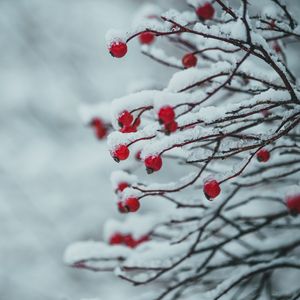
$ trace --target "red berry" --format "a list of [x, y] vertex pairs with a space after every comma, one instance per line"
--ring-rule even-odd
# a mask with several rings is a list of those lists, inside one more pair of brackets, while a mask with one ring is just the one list
[[129, 112], [126, 110], [124, 111], [120, 114], [118, 118], [118, 122], [120, 127], [127, 127], [131, 125], [133, 120], [133, 115]]
[[272, 30], [275, 26], [276, 25], [275, 20], [272, 20], [270, 23], [270, 28], [272, 28]]
[[124, 201], [124, 205], [128, 212], [135, 212], [139, 209], [140, 205], [139, 199], [134, 197], [130, 197], [128, 198]]
[[270, 111], [266, 109], [262, 109], [261, 112], [263, 116], [263, 117], [267, 117], [271, 115]]
[[205, 4], [201, 6], [196, 9], [196, 13], [200, 19], [207, 20], [209, 20], [213, 18], [215, 11], [215, 10], [211, 3], [207, 2]]
[[134, 126], [129, 126], [127, 127], [122, 127], [119, 131], [123, 133], [130, 133], [138, 131], [136, 130], [138, 129]]
[[173, 121], [175, 117], [175, 113], [173, 108], [172, 107], [167, 105], [161, 108], [160, 109], [158, 113], [158, 117], [160, 122], [163, 123], [169, 123]]
[[264, 149], [259, 150], [256, 155], [258, 161], [261, 162], [267, 162], [269, 160], [270, 156], [270, 152], [266, 149], [262, 148]]
[[124, 238], [122, 234], [118, 232], [114, 233], [110, 238], [109, 243], [111, 245], [115, 245], [122, 244], [124, 240]]
[[204, 193], [207, 199], [209, 200], [215, 198], [220, 194], [221, 190], [219, 183], [215, 180], [209, 180], [204, 183], [204, 188], [203, 186]]
[[147, 173], [150, 174], [161, 169], [162, 165], [162, 161], [161, 156], [157, 156], [153, 155], [151, 156], [147, 156], [149, 157], [145, 158], [144, 163], [146, 167]]
[[188, 68], [195, 67], [197, 64], [197, 58], [194, 54], [190, 53], [189, 53], [185, 55], [184, 55], [182, 59], [182, 63], [184, 67], [184, 68]]
[[139, 161], [141, 160], [141, 150], [140, 150], [135, 154], [135, 158]]
[[95, 128], [95, 134], [98, 139], [102, 139], [106, 136], [107, 132], [107, 129], [104, 127], [98, 127], [100, 128]]
[[93, 118], [95, 119], [92, 119], [91, 123], [90, 121], [90, 126], [94, 127], [98, 127], [103, 125], [103, 124], [102, 120], [98, 118]]
[[129, 210], [125, 207], [123, 202], [120, 201], [116, 204], [118, 205], [118, 209], [120, 213], [127, 213], [128, 211]]
[[155, 39], [155, 35], [151, 32], [147, 31], [146, 32], [142, 32], [139, 36], [139, 40], [141, 44], [149, 44], [153, 43]]
[[282, 50], [279, 44], [277, 43], [276, 42], [273, 46], [273, 50], [277, 53], [280, 53]]
[[129, 149], [126, 145], [120, 144], [122, 145], [118, 145], [113, 152], [112, 155], [115, 161], [118, 162], [121, 160], [126, 160], [128, 157], [130, 153]]
[[98, 139], [102, 139], [106, 136], [107, 132], [107, 128], [106, 128], [104, 123], [98, 118], [96, 118], [92, 120], [90, 124], [93, 128], [96, 136]]
[[109, 49], [110, 53], [113, 57], [120, 58], [126, 55], [127, 51], [127, 44], [123, 42], [117, 41], [119, 42], [114, 42], [111, 44]]
[[134, 239], [131, 234], [127, 234], [129, 235], [124, 236], [124, 243], [127, 247], [134, 248], [137, 246], [137, 241], [135, 240]]
[[176, 121], [173, 121], [164, 125], [166, 133], [169, 134], [176, 131], [178, 127], [178, 125]]
[[121, 182], [118, 184], [117, 191], [122, 192], [124, 189], [129, 187], [129, 184], [125, 182]]
[[291, 212], [291, 213], [297, 215], [295, 214], [300, 214], [300, 194], [295, 194], [297, 195], [289, 196], [288, 196], [286, 200], [286, 204], [288, 208]]

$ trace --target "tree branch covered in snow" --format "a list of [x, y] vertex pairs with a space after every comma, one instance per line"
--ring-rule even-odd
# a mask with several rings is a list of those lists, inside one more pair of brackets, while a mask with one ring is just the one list
[[[65, 262], [74, 267], [98, 271], [114, 271], [117, 276], [135, 285], [157, 283], [156, 288], [146, 295], [145, 299], [259, 299], [297, 299], [300, 293], [299, 286], [292, 281], [283, 288], [278, 288], [278, 283], [291, 274], [299, 278], [300, 222], [296, 217], [300, 212], [300, 189], [299, 182], [300, 160], [300, 93], [296, 78], [287, 62], [288, 42], [299, 41], [300, 29], [288, 6], [277, 0], [269, 0], [267, 5], [245, 0], [240, 1], [240, 7], [231, 6], [231, 1], [214, 1], [188, 0], [186, 11], [179, 12], [173, 8], [165, 12], [150, 4], [140, 11], [129, 32], [111, 31], [106, 35], [110, 53], [117, 58], [125, 56], [132, 39], [140, 39], [142, 53], [153, 61], [175, 71], [163, 90], [154, 87], [140, 88], [126, 96], [116, 99], [105, 107], [85, 107], [81, 110], [84, 121], [93, 127], [98, 138], [104, 138], [109, 130], [108, 145], [112, 156], [124, 170], [114, 172], [111, 177], [119, 211], [126, 215], [123, 221], [109, 220], [104, 230], [105, 242], [80, 242], [70, 246], [65, 253]], [[152, 212], [143, 213], [144, 203], [153, 207]], [[146, 171], [142, 176], [139, 167], [143, 165]]]

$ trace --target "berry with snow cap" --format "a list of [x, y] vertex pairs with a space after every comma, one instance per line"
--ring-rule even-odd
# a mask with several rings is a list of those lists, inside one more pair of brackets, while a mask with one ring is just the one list
[[160, 123], [164, 123], [164, 124], [172, 122], [175, 118], [175, 113], [173, 107], [172, 107], [168, 105], [166, 106], [161, 107], [158, 113], [158, 116]]
[[123, 243], [124, 242], [124, 238], [122, 234], [118, 232], [114, 233], [110, 238], [109, 243], [111, 245], [119, 245]]
[[121, 182], [118, 184], [117, 191], [122, 192], [124, 189], [129, 187], [129, 184], [126, 182]]
[[133, 120], [133, 115], [128, 111], [127, 110], [123, 111], [119, 116], [118, 119], [118, 123], [120, 127], [128, 127], [132, 124]]
[[117, 42], [113, 42], [110, 46], [109, 51], [112, 56], [117, 58], [121, 58], [126, 55], [127, 51], [127, 44], [123, 42], [119, 41]]
[[162, 160], [160, 155], [152, 155], [145, 158], [144, 163], [146, 167], [147, 173], [150, 174], [161, 169], [162, 165]]
[[126, 146], [128, 145], [121, 144], [116, 147], [112, 153], [112, 156], [115, 161], [118, 162], [122, 160], [126, 160], [129, 156], [130, 152], [128, 147]]
[[140, 203], [138, 198], [134, 197], [131, 197], [127, 198], [124, 202], [124, 206], [127, 210], [129, 212], [136, 212], [140, 207]]

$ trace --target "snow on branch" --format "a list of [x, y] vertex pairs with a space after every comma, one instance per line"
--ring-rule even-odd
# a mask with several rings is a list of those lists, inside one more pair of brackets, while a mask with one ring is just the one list
[[119, 277], [135, 285], [157, 283], [156, 288], [146, 295], [146, 299], [158, 300], [163, 299], [298, 299], [299, 287], [292, 282], [279, 290], [275, 288], [286, 277], [299, 278], [300, 215], [300, 90], [294, 68], [299, 62], [289, 60], [289, 44], [299, 42], [300, 34], [299, 26], [292, 12], [294, 4], [286, 5], [281, 0], [267, 0], [268, 4], [250, 0], [242, 0], [239, 7], [233, 5], [233, 1], [189, 0], [185, 8], [171, 7], [165, 12], [153, 5], [147, 6], [139, 12], [128, 32], [110, 31], [107, 37], [109, 51], [114, 58], [123, 58], [130, 50], [132, 39], [138, 39], [145, 57], [173, 72], [162, 89], [161, 81], [114, 100], [109, 104], [81, 108], [83, 122], [92, 126], [98, 138], [107, 137], [108, 147], [112, 157], [124, 169], [113, 173], [111, 179], [118, 211], [125, 217], [122, 221], [109, 219], [104, 227], [104, 242], [91, 241], [75, 243], [66, 250], [65, 262], [71, 266], [95, 271], [112, 270]]

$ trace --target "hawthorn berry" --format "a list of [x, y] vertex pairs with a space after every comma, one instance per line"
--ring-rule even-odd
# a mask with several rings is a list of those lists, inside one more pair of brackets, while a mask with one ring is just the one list
[[115, 233], [110, 237], [109, 244], [111, 245], [115, 245], [122, 244], [124, 241], [123, 235], [121, 233], [117, 232]]
[[150, 174], [161, 169], [162, 165], [162, 161], [161, 156], [157, 155], [152, 155], [145, 158], [144, 163], [146, 167], [147, 173]]
[[112, 56], [118, 58], [120, 58], [126, 55], [127, 51], [127, 44], [123, 42], [119, 41], [115, 42], [113, 42], [110, 46], [109, 51]]
[[196, 13], [199, 18], [203, 20], [211, 20], [213, 18], [215, 11], [215, 10], [212, 4], [208, 2], [201, 6], [196, 9]]
[[171, 121], [173, 122], [167, 123], [164, 125], [166, 133], [168, 134], [172, 133], [176, 131], [178, 127], [178, 125], [176, 121]]
[[208, 200], [215, 198], [220, 194], [221, 190], [219, 183], [215, 180], [209, 180], [204, 183], [204, 185], [203, 190], [205, 195]]
[[277, 43], [276, 42], [273, 46], [273, 50], [277, 53], [281, 53], [282, 50], [279, 44]]
[[136, 160], [140, 161], [141, 159], [141, 150], [137, 151], [139, 152], [136, 152], [135, 156]]
[[134, 197], [131, 197], [127, 198], [124, 202], [124, 206], [127, 210], [129, 212], [136, 212], [140, 207], [140, 203], [138, 198]]
[[127, 247], [131, 248], [135, 248], [138, 244], [138, 241], [137, 241], [133, 238], [131, 234], [127, 234], [129, 235], [125, 235], [124, 238], [124, 243]]
[[263, 116], [263, 117], [267, 117], [271, 115], [271, 112], [267, 109], [262, 109], [261, 112]]
[[117, 204], [119, 212], [122, 213], [127, 213], [128, 211], [126, 207], [125, 207], [123, 202], [121, 201], [120, 200]]
[[115, 161], [118, 162], [122, 160], [126, 160], [128, 157], [130, 153], [129, 149], [126, 145], [122, 144], [116, 147], [112, 153], [112, 156]]
[[127, 127], [131, 125], [133, 121], [133, 115], [128, 111], [127, 110], [123, 111], [119, 116], [118, 119], [118, 123], [120, 127]]
[[300, 193], [295, 195], [289, 196], [288, 196], [286, 200], [286, 204], [291, 213], [294, 215], [300, 214]]
[[189, 54], [185, 54], [182, 58], [182, 63], [184, 67], [184, 68], [188, 68], [195, 67], [197, 64], [197, 57], [192, 53], [187, 53]]
[[175, 113], [173, 107], [172, 107], [168, 105], [166, 106], [161, 107], [158, 113], [159, 122], [164, 124], [169, 123], [173, 121], [175, 117]]
[[273, 28], [271, 29], [275, 28], [276, 24], [275, 20], [272, 20], [270, 23], [270, 28]]
[[154, 33], [147, 31], [146, 31], [139, 34], [139, 40], [141, 44], [148, 44], [148, 45], [154, 42], [155, 38], [155, 37]]
[[270, 157], [270, 153], [267, 149], [263, 148], [264, 149], [259, 150], [256, 155], [258, 161], [261, 162], [266, 162], [268, 161]]
[[122, 127], [119, 131], [123, 133], [130, 133], [138, 131], [136, 130], [138, 129], [134, 126], [125, 126], [127, 127]]
[[126, 182], [121, 182], [118, 184], [117, 191], [122, 192], [124, 189], [129, 187], [129, 184]]
[[107, 129], [105, 125], [102, 121], [102, 120], [98, 118], [94, 118], [91, 122], [90, 125], [94, 130], [95, 134], [98, 139], [102, 139], [106, 136], [107, 132]]
[[150, 240], [148, 235], [141, 236], [139, 239], [134, 239], [134, 237], [130, 234], [128, 234], [124, 235], [118, 232], [116, 232], [110, 237], [109, 244], [112, 245], [124, 245], [130, 248], [134, 248], [140, 244], [145, 242]]

